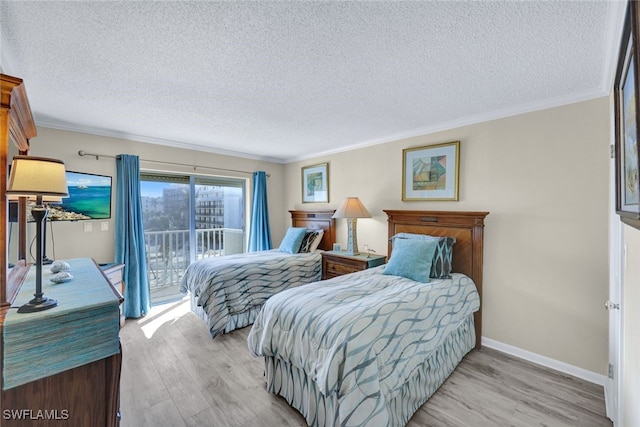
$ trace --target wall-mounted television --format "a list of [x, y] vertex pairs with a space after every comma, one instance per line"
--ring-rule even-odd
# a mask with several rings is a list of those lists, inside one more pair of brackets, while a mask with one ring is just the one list
[[[53, 221], [68, 221], [109, 219], [111, 215], [112, 177], [108, 176], [80, 172], [66, 171], [66, 175], [69, 197], [63, 198], [61, 204], [49, 204], [49, 214], [46, 220]], [[17, 222], [17, 202], [9, 202], [9, 222]], [[27, 221], [34, 221], [29, 211], [35, 202], [27, 202]]]
[[49, 219], [53, 221], [101, 220], [111, 218], [112, 177], [110, 176], [71, 171], [67, 171], [66, 175], [69, 197], [63, 198], [61, 204], [53, 204], [49, 206]]

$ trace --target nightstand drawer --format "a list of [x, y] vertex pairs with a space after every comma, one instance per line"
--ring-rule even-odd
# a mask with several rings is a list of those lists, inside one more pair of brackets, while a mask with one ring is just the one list
[[348, 255], [340, 252], [328, 251], [322, 253], [322, 278], [327, 279], [364, 270], [384, 264], [386, 257], [384, 256], [364, 254], [352, 255]]
[[327, 274], [333, 274], [338, 275], [347, 274], [363, 270], [361, 269], [363, 268], [352, 265], [348, 265], [343, 263], [338, 263], [332, 260], [327, 260], [325, 264]]

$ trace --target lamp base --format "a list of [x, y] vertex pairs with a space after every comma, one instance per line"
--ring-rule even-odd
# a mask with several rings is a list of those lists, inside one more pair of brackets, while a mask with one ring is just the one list
[[45, 297], [38, 297], [33, 299], [27, 303], [21, 306], [17, 311], [19, 313], [28, 313], [42, 311], [52, 308], [57, 306], [57, 300], [52, 299]]
[[357, 218], [347, 218], [348, 231], [347, 240], [347, 247], [346, 254], [353, 256], [359, 254], [358, 248], [357, 237]]

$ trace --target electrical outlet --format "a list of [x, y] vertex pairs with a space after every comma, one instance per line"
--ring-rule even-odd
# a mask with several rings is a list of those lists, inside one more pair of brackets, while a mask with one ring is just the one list
[[90, 222], [86, 222], [83, 224], [83, 228], [84, 232], [91, 232], [92, 230], [92, 223]]
[[101, 223], [101, 231], [108, 231], [109, 229], [109, 223], [108, 221], [104, 221], [102, 222]]

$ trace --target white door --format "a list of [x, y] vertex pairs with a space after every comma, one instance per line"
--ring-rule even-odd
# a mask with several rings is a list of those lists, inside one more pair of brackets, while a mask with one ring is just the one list
[[610, 224], [609, 228], [610, 242], [610, 250], [609, 263], [610, 267], [609, 290], [609, 298], [604, 304], [609, 314], [609, 361], [608, 378], [605, 390], [605, 399], [607, 416], [616, 426], [621, 419], [622, 409], [622, 403], [620, 399], [622, 387], [622, 328], [622, 304], [623, 264], [626, 260], [623, 245], [623, 228], [620, 219], [615, 213], [616, 206], [615, 197], [616, 190], [615, 181], [615, 158], [611, 163], [611, 169], [610, 188], [612, 188], [610, 200]]

